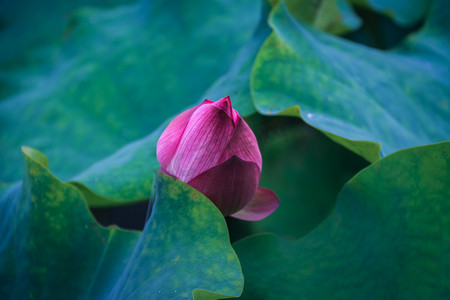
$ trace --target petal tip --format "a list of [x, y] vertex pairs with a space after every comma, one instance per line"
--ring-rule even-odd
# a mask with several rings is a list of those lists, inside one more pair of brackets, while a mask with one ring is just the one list
[[218, 108], [222, 110], [227, 113], [228, 116], [233, 119], [233, 111], [230, 97], [228, 96], [225, 97], [211, 104]]
[[251, 221], [257, 221], [261, 220], [265, 218], [271, 214], [279, 207], [280, 201], [274, 192], [268, 189], [259, 187], [256, 192], [251, 201], [242, 209], [231, 216], [242, 220]]

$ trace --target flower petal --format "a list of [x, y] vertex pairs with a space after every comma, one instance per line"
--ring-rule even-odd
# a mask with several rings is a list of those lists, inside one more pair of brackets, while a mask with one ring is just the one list
[[229, 96], [225, 97], [212, 104], [213, 105], [223, 110], [227, 113], [230, 118], [232, 118], [234, 124], [235, 126], [240, 118], [240, 117], [237, 111], [232, 108], [231, 100]]
[[274, 192], [268, 189], [259, 187], [250, 202], [244, 208], [240, 210], [236, 213], [231, 215], [232, 217], [244, 220], [251, 221], [257, 221], [263, 219], [273, 213], [278, 207], [280, 202], [278, 198]]
[[231, 101], [229, 96], [227, 96], [213, 103], [212, 105], [223, 110], [225, 112], [226, 112], [229, 117], [232, 118], [232, 108]]
[[223, 110], [209, 104], [200, 106], [191, 116], [169, 165], [165, 168], [168, 172], [174, 175], [182, 181], [187, 182], [196, 176], [213, 167], [219, 164], [219, 160], [231, 136], [234, 129], [233, 121]]
[[240, 117], [232, 136], [225, 149], [220, 160], [220, 162], [224, 161], [230, 157], [234, 155], [239, 157], [244, 160], [254, 162], [259, 166], [261, 172], [262, 168], [262, 159], [261, 155], [256, 138], [254, 134], [246, 122]]
[[236, 156], [232, 156], [231, 158], [221, 164], [210, 169], [191, 180], [188, 184], [195, 188], [207, 196], [219, 209], [223, 215], [227, 216], [238, 211], [247, 205], [254, 195], [258, 185], [260, 177], [260, 172], [258, 166], [252, 162], [245, 161]]
[[213, 102], [209, 100], [204, 100], [201, 104], [194, 107], [186, 111], [175, 117], [164, 131], [160, 137], [157, 143], [157, 158], [159, 162], [163, 168], [167, 168], [177, 148], [186, 126], [193, 113], [201, 106]]

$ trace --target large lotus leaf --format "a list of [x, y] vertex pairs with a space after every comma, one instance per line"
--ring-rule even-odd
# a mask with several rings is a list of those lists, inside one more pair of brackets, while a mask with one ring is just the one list
[[[250, 93], [250, 78], [254, 60], [262, 44], [271, 32], [270, 28], [267, 23], [268, 14], [273, 5], [266, 0], [264, 0], [261, 14], [260, 23], [253, 36], [248, 42], [240, 51], [227, 73], [214, 82], [212, 86], [207, 90], [202, 98], [215, 99], [219, 99], [226, 95], [232, 96], [233, 106], [244, 116], [248, 116], [255, 112], [252, 99]], [[341, 33], [345, 31], [356, 29], [360, 24], [359, 19], [345, 0], [337, 0], [316, 1], [308, 0], [290, 0], [288, 4], [291, 11], [295, 16], [321, 30], [333, 33]]]
[[145, 138], [133, 142], [126, 145], [113, 154], [97, 162], [83, 172], [72, 179], [72, 183], [80, 189], [84, 194], [88, 202], [89, 206], [95, 207], [102, 206], [111, 206], [140, 201], [145, 201], [149, 199], [152, 189], [153, 173], [155, 168], [159, 168], [159, 164], [156, 157], [156, 145], [159, 138], [168, 122], [165, 122], [157, 129]]
[[301, 116], [307, 123], [321, 130], [334, 140], [369, 160], [374, 161], [378, 159], [381, 143], [381, 154], [385, 155], [404, 148], [448, 140], [450, 128], [450, 97], [449, 72], [450, 52], [446, 50], [450, 47], [450, 7], [442, 1], [436, 4], [422, 30], [418, 33], [410, 36], [397, 49], [390, 51], [382, 51], [365, 47], [316, 30], [306, 24], [297, 22], [291, 15], [283, 2], [275, 7], [270, 18], [270, 24], [274, 31], [263, 46], [256, 59], [253, 70], [251, 87], [255, 105], [258, 111], [265, 114], [281, 114]]
[[[47, 158], [31, 148], [23, 148], [26, 169], [24, 181], [5, 190], [0, 199], [0, 299], [34, 298], [59, 299], [124, 299], [131, 284], [139, 284], [139, 294], [134, 294], [133, 299], [184, 298], [198, 295], [199, 299], [217, 299], [220, 294], [237, 296], [241, 293], [243, 280], [239, 262], [229, 242], [227, 229], [222, 215], [207, 198], [187, 185], [170, 177], [158, 174], [156, 193], [152, 216], [143, 233], [123, 230], [114, 227], [104, 228], [99, 225], [89, 211], [82, 193], [70, 184], [61, 182], [46, 169]], [[110, 295], [113, 291], [121, 294]]]
[[[7, 60], [10, 65], [1, 75], [2, 86], [11, 91], [0, 101], [0, 121], [2, 129], [0, 135], [1, 169], [0, 180], [12, 181], [20, 179], [20, 145], [25, 144], [41, 149], [47, 154], [58, 177], [67, 179], [115, 151], [126, 143], [143, 137], [157, 128], [165, 120], [183, 108], [197, 101], [208, 86], [218, 77], [226, 71], [238, 51], [253, 33], [259, 19], [259, 1], [178, 1], [174, 3], [160, 0], [144, 1], [111, 9], [85, 8], [72, 13], [66, 26], [64, 36], [59, 36], [58, 42], [29, 48], [32, 59], [21, 61]], [[1, 45], [8, 43], [8, 35], [2, 35]], [[44, 2], [42, 6], [49, 5], [47, 9], [51, 10], [51, 2]]]
[[42, 154], [29, 148], [23, 148], [26, 169], [24, 181], [5, 191], [0, 198], [0, 213], [1, 217], [0, 236], [0, 298], [5, 299], [34, 298], [52, 298], [81, 299], [92, 298], [111, 289], [112, 279], [117, 278], [125, 267], [139, 237], [139, 232], [126, 231], [115, 228], [101, 228], [90, 213], [83, 196], [76, 188], [57, 179], [45, 168], [46, 159]]
[[[54, 59], [53, 54], [46, 57], [40, 56], [39, 52], [31, 51], [39, 46], [55, 45], [59, 44], [64, 35], [66, 24], [72, 13], [77, 9], [84, 6], [91, 6], [109, 8], [117, 5], [129, 3], [135, 1], [125, 0], [90, 0], [68, 1], [48, 0], [44, 1], [38, 0], [3, 0], [0, 5], [0, 39], [2, 46], [0, 49], [0, 64], [2, 72], [0, 74], [6, 71], [10, 68], [13, 69], [24, 62], [30, 65], [36, 65], [43, 60], [50, 61]], [[1, 82], [0, 97], [2, 97], [20, 87], [12, 84]], [[14, 83], [21, 83], [17, 81]]]
[[244, 299], [441, 299], [450, 298], [450, 207], [449, 203], [450, 187], [450, 142], [446, 142], [402, 150], [376, 162], [359, 173], [348, 182], [339, 194], [335, 211], [326, 221], [301, 240], [288, 241], [272, 234], [265, 234], [245, 239], [233, 245], [242, 264], [245, 280]]
[[0, 14], [1, 24], [0, 39], [9, 39], [9, 43], [3, 44], [0, 50], [1, 55], [0, 64], [7, 66], [12, 66], [18, 63], [20, 59], [31, 59], [26, 63], [37, 63], [32, 61], [33, 56], [30, 50], [38, 45], [43, 46], [47, 44], [57, 44], [63, 36], [66, 24], [71, 14], [81, 7], [112, 8], [119, 5], [123, 5], [136, 2], [132, 0], [91, 0], [69, 1], [46, 0], [45, 2], [37, 0], [3, 0], [1, 4]]
[[289, 117], [261, 117], [256, 120], [252, 118], [249, 123], [254, 130], [260, 144], [263, 161], [263, 169], [260, 186], [268, 187], [275, 192], [280, 199], [280, 206], [275, 212], [266, 218], [253, 224], [253, 229], [262, 232], [272, 232], [284, 237], [298, 237], [302, 236], [320, 224], [334, 209], [337, 196], [343, 185], [360, 170], [367, 166], [367, 161], [340, 145], [335, 143], [320, 132], [309, 126], [297, 118]]
[[[196, 299], [210, 299], [229, 298], [222, 295], [238, 296], [242, 293], [243, 281], [239, 260], [230, 245], [226, 223], [221, 213], [209, 199], [186, 184], [173, 178], [156, 172], [155, 192], [156, 202], [149, 221], [127, 267], [118, 281], [110, 296], [112, 298], [127, 299], [131, 298], [142, 299], [167, 299], [188, 297], [193, 291]], [[218, 294], [215, 297], [206, 289]]]

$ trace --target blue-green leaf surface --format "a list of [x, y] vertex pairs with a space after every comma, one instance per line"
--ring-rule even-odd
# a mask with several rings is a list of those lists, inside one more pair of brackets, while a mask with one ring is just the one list
[[70, 299], [101, 299], [101, 295], [111, 289], [115, 279], [120, 275], [140, 236], [140, 232], [126, 231], [114, 227], [104, 228], [99, 225], [90, 213], [82, 193], [72, 186], [58, 180], [47, 170], [42, 158], [46, 158], [34, 149], [23, 147], [25, 165], [25, 176], [23, 181], [7, 190], [0, 199], [0, 214], [2, 222], [0, 224], [0, 299], [55, 299], [59, 298]]
[[322, 224], [303, 238], [289, 241], [272, 234], [264, 234], [239, 241], [234, 246], [241, 262], [245, 278], [244, 299], [446, 299], [450, 297], [450, 156], [450, 142], [446, 142], [403, 150], [390, 155], [366, 168], [352, 178], [341, 190], [334, 213]]
[[[63, 179], [69, 179], [99, 160], [111, 154], [126, 144], [146, 136], [159, 127], [161, 123], [186, 107], [197, 102], [204, 91], [218, 77], [227, 71], [237, 52], [249, 39], [259, 19], [260, 1], [182, 1], [175, 3], [156, 0], [143, 0], [134, 3], [106, 8], [92, 4], [69, 5], [66, 16], [48, 14], [46, 18], [58, 18], [58, 21], [45, 23], [60, 27], [42, 35], [42, 39], [34, 40], [33, 36], [25, 32], [31, 25], [20, 27], [13, 19], [2, 22], [4, 35], [0, 35], [0, 44], [8, 44], [12, 34], [9, 28], [14, 26], [15, 38], [25, 40], [16, 45], [28, 45], [25, 50], [8, 47], [0, 58], [0, 86], [5, 92], [0, 95], [0, 141], [1, 163], [0, 180], [12, 182], [21, 179], [20, 156], [20, 146], [24, 144], [40, 149], [48, 155], [56, 175]], [[40, 18], [29, 18], [28, 22], [36, 24], [36, 38], [49, 27], [40, 25]], [[45, 0], [39, 9], [52, 10], [54, 3], [50, 0]], [[14, 14], [21, 23], [27, 14], [25, 8], [23, 12], [14, 10]], [[12, 14], [14, 6], [6, 5], [4, 15]], [[22, 1], [22, 7], [27, 7], [27, 1]]]
[[168, 176], [163, 175], [157, 172], [155, 186], [156, 201], [151, 217], [144, 230], [143, 235], [136, 247], [127, 267], [123, 272], [116, 285], [109, 297], [123, 299], [135, 298], [140, 299], [166, 299], [189, 298], [195, 290], [196, 299], [211, 299], [212, 295], [208, 290], [217, 294], [213, 299], [226, 298], [222, 295], [238, 296], [242, 293], [243, 279], [239, 262], [230, 244], [225, 220], [220, 212], [209, 199], [186, 184]]
[[82, 193], [72, 185], [60, 181], [49, 172], [45, 164], [47, 160], [42, 153], [24, 146], [25, 174], [23, 182], [5, 189], [0, 201], [0, 299], [130, 299], [193, 299], [214, 299], [239, 296], [242, 290], [243, 279], [239, 262], [230, 244], [226, 224], [220, 211], [203, 195], [186, 184], [167, 176], [157, 173], [155, 196], [152, 215], [143, 232], [128, 231], [113, 227], [105, 228], [99, 225], [91, 214]]
[[430, 12], [423, 28], [418, 33], [410, 35], [399, 47], [389, 52], [368, 48], [319, 31], [304, 23], [299, 23], [290, 13], [286, 6], [282, 3], [275, 7], [270, 18], [270, 24], [274, 32], [266, 41], [257, 56], [253, 70], [251, 89], [257, 110], [264, 114], [280, 114], [301, 116], [307, 123], [321, 130], [331, 138], [372, 162], [379, 158], [380, 144], [382, 156], [404, 148], [447, 140], [450, 132], [450, 99], [449, 70], [450, 56], [447, 50], [450, 46], [450, 7], [443, 1], [438, 1]]

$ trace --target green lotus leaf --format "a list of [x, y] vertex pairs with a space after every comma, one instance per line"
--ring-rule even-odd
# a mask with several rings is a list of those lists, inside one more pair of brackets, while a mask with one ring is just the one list
[[78, 187], [84, 194], [88, 202], [89, 206], [94, 207], [123, 205], [125, 203], [129, 203], [148, 200], [152, 191], [153, 173], [155, 168], [159, 168], [159, 164], [156, 157], [156, 145], [159, 138], [168, 122], [165, 123], [145, 138], [133, 142], [126, 145], [113, 154], [99, 161], [72, 179], [71, 183]]
[[0, 214], [2, 221], [0, 225], [0, 299], [37, 298], [98, 299], [113, 286], [115, 280], [122, 272], [141, 234], [140, 232], [122, 230], [115, 227], [105, 228], [101, 227], [90, 213], [82, 193], [69, 184], [60, 181], [50, 173], [43, 162], [44, 155], [34, 149], [23, 147], [25, 166], [25, 174], [23, 182], [11, 187], [0, 196]]
[[[268, 15], [272, 8], [272, 4], [269, 0], [264, 0], [259, 25], [250, 40], [242, 48], [235, 59], [228, 72], [215, 81], [211, 87], [204, 94], [203, 99], [219, 99], [226, 95], [231, 96], [234, 108], [237, 109], [242, 116], [249, 116], [255, 112], [250, 92], [250, 79], [252, 67], [257, 54], [262, 44], [270, 34], [271, 30], [267, 23]], [[287, 2], [289, 7], [294, 15], [301, 20], [313, 25], [317, 28], [321, 30], [333, 33], [342, 33], [349, 30], [354, 30], [360, 25], [360, 21], [354, 13], [352, 9], [345, 0], [329, 0], [325, 1], [297, 0], [292, 0]]]
[[259, 112], [269, 115], [280, 114], [300, 117], [312, 126], [322, 131], [333, 140], [341, 144], [370, 161], [379, 160], [380, 148], [382, 156], [404, 148], [447, 140], [450, 127], [450, 85], [448, 80], [450, 55], [448, 50], [450, 25], [450, 9], [443, 0], [435, 4], [420, 32], [411, 35], [398, 47], [390, 51], [384, 51], [368, 48], [319, 31], [304, 23], [297, 22], [283, 3], [278, 4], [272, 12], [269, 21], [274, 31], [261, 48], [254, 65], [251, 81], [251, 90], [256, 108]]
[[[63, 4], [58, 1], [47, 0], [39, 3], [39, 11], [52, 11], [55, 5], [57, 14], [42, 14], [46, 18], [56, 20], [40, 23], [40, 16], [27, 19], [31, 23], [20, 27], [29, 14], [27, 9], [15, 10], [15, 5], [2, 5], [2, 31], [6, 34], [0, 34], [0, 44], [9, 45], [0, 56], [0, 121], [2, 129], [0, 133], [1, 170], [0, 181], [14, 182], [21, 179], [21, 167], [20, 146], [25, 144], [41, 150], [47, 154], [52, 164], [52, 169], [58, 177], [67, 180], [80, 173], [94, 163], [110, 155], [126, 144], [143, 138], [158, 128], [163, 122], [184, 108], [197, 102], [202, 94], [213, 81], [227, 71], [237, 52], [249, 39], [259, 20], [260, 1], [183, 1], [172, 4], [162, 1], [140, 1], [119, 6], [107, 7], [86, 2], [59, 9]], [[26, 40], [19, 43], [10, 43], [15, 37]], [[19, 1], [21, 8], [28, 7], [28, 1]], [[53, 26], [60, 26], [47, 32], [42, 32]], [[33, 32], [37, 39], [25, 32]], [[15, 49], [14, 45], [28, 47]]]
[[143, 232], [128, 231], [113, 227], [105, 228], [99, 225], [91, 214], [82, 193], [71, 184], [62, 182], [50, 173], [43, 162], [47, 161], [44, 155], [33, 149], [24, 146], [25, 174], [23, 182], [5, 189], [0, 199], [0, 299], [30, 298], [71, 299], [124, 299], [132, 295], [134, 299], [176, 299], [180, 298], [213, 299], [239, 296], [242, 290], [243, 279], [239, 262], [230, 244], [226, 225], [223, 216], [210, 200], [186, 184], [167, 176], [157, 173], [155, 196], [152, 214]]
[[156, 199], [150, 219], [143, 232], [143, 236], [137, 245], [130, 261], [109, 297], [123, 299], [135, 298], [140, 299], [169, 299], [186, 298], [193, 294], [195, 299], [219, 299], [240, 296], [243, 286], [243, 279], [239, 261], [230, 244], [226, 223], [221, 213], [209, 199], [188, 185], [174, 178], [156, 172], [155, 191]]
[[335, 211], [325, 222], [301, 239], [288, 241], [273, 234], [264, 234], [248, 238], [235, 243], [234, 247], [241, 262], [245, 278], [244, 299], [410, 299], [414, 298], [427, 299], [437, 298], [444, 299], [450, 297], [450, 207], [448, 202], [450, 193], [450, 141], [402, 150], [374, 163], [357, 174], [342, 189], [338, 197]]
[[[52, 47], [60, 44], [62, 39], [67, 34], [66, 29], [68, 20], [73, 13], [81, 7], [95, 7], [103, 9], [110, 9], [116, 6], [128, 4], [134, 2], [129, 0], [112, 0], [108, 1], [98, 0], [62, 1], [52, 0], [29, 0], [25, 1], [21, 0], [3, 0], [0, 12], [0, 39], [2, 43], [0, 50], [0, 66], [2, 67], [0, 74], [5, 75], [6, 71], [11, 71], [15, 73], [15, 76], [7, 76], [11, 79], [15, 78], [16, 80], [8, 81], [3, 75], [0, 81], [2, 89], [0, 89], [0, 99], [10, 93], [15, 92], [26, 84], [18, 82], [16, 77], [22, 72], [17, 67], [24, 64], [35, 67], [44, 61], [49, 63], [55, 59], [55, 53], [56, 49], [51, 50]], [[40, 51], [36, 49], [40, 47], [46, 47], [50, 55], [46, 56]]]

